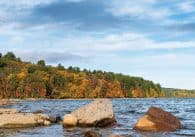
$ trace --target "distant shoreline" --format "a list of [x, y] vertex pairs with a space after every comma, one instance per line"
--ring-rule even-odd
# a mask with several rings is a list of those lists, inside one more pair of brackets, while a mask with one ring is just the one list
[[[22, 101], [32, 101], [47, 100], [89, 100], [102, 99], [106, 99], [104, 98], [71, 98], [63, 99], [59, 99], [55, 98], [57, 99], [45, 98], [33, 98], [19, 99], [15, 98], [17, 99], [0, 99], [0, 102], [6, 101], [10, 102], [9, 101], [13, 102], [11, 101], [15, 102]], [[107, 98], [110, 99], [115, 99], [119, 100], [130, 99], [137, 99], [135, 100], [144, 99], [195, 99], [192, 97], [166, 97], [154, 98], [150, 97], [152, 98]]]

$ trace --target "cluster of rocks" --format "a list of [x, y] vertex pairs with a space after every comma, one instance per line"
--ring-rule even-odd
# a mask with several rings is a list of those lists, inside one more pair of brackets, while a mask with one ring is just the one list
[[[86, 105], [85, 106], [78, 109], [69, 114], [65, 115], [63, 119], [63, 126], [66, 127], [72, 127], [76, 126], [87, 127], [105, 127], [115, 125], [116, 121], [113, 110], [112, 103], [109, 99], [98, 99]], [[144, 116], [140, 118], [137, 122], [134, 127], [135, 130], [148, 131], [157, 131], [155, 132], [162, 131], [173, 131], [178, 129], [182, 127], [182, 126], [179, 120], [174, 116], [170, 113], [165, 111], [160, 108], [154, 107], [150, 107], [148, 111], [144, 114]], [[86, 137], [96, 137], [100, 136], [97, 133], [93, 132], [89, 131], [91, 132], [86, 132]], [[119, 135], [115, 135], [115, 137], [117, 136], [121, 137]]]
[[[107, 99], [97, 99], [90, 103], [70, 113], [71, 114], [66, 114], [63, 119], [63, 126], [66, 128], [79, 126], [80, 127], [107, 127], [112, 126], [116, 124], [116, 121], [111, 100]], [[57, 122], [56, 118], [52, 117], [48, 115], [37, 112], [38, 113], [23, 113], [15, 109], [0, 109], [0, 128], [21, 128], [25, 127], [46, 126], [51, 125], [51, 123], [53, 123]], [[182, 127], [182, 126], [179, 120], [174, 116], [172, 114], [161, 109], [156, 107], [150, 107], [148, 111], [138, 120], [134, 127], [135, 130], [148, 131], [173, 131]], [[88, 131], [84, 134], [85, 136], [86, 137], [100, 137], [102, 136], [98, 133], [94, 131]], [[108, 137], [121, 137], [123, 136], [117, 135], [111, 135]], [[58, 120], [61, 118], [57, 118]]]

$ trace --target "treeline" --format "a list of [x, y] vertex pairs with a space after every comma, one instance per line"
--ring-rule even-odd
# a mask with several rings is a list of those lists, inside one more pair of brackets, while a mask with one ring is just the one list
[[9, 52], [4, 55], [0, 54], [0, 98], [101, 98], [106, 97], [111, 98], [120, 97], [118, 98], [129, 97], [127, 98], [136, 97], [163, 97], [164, 93], [161, 89], [160, 84], [154, 84], [152, 81], [146, 80], [140, 77], [134, 77], [126, 75], [120, 74], [116, 74], [112, 72], [106, 72], [98, 70], [91, 71], [86, 69], [80, 70], [80, 68], [71, 66], [66, 68], [60, 64], [56, 67], [50, 66], [46, 64], [44, 60], [40, 60], [35, 64], [28, 62], [21, 61], [21, 59], [16, 57], [13, 52]]
[[163, 92], [164, 92], [164, 96], [166, 97], [170, 97], [185, 98], [195, 98], [195, 90], [180, 89], [168, 88], [162, 88]]

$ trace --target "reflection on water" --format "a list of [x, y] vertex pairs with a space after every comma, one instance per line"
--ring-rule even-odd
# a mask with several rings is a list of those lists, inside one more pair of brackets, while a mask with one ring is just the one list
[[[117, 125], [111, 128], [102, 128], [104, 129], [95, 128], [93, 129], [101, 133], [104, 137], [113, 133], [120, 134], [125, 136], [142, 137], [195, 137], [195, 99], [114, 99], [113, 102], [115, 113], [118, 123]], [[172, 113], [178, 117], [181, 121], [183, 125], [183, 128], [174, 132], [166, 133], [156, 133], [140, 132], [133, 130], [133, 127], [136, 122], [147, 110], [151, 106], [155, 106], [160, 107]], [[7, 106], [11, 108], [16, 108], [24, 112], [33, 112], [39, 110], [43, 111], [45, 113], [53, 115], [60, 115], [62, 118], [65, 114], [69, 113], [79, 107], [90, 102], [90, 100], [40, 100], [38, 101], [23, 101], [19, 104], [18, 104], [12, 106]], [[84, 132], [90, 128], [77, 128], [70, 130], [64, 129], [61, 125], [55, 124], [48, 127], [39, 127], [26, 129], [14, 130], [0, 130], [0, 137], [13, 137], [17, 136], [22, 137], [77, 137], [82, 137]]]

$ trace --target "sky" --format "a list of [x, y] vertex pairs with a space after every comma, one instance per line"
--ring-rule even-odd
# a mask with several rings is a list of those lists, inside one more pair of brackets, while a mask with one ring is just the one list
[[77, 66], [83, 68], [109, 71], [126, 74], [133, 76], [139, 76], [153, 81], [160, 84], [164, 87], [195, 89], [195, 54], [195, 0], [116, 0], [0, 0], [0, 52], [4, 54], [10, 50], [26, 61], [36, 62], [41, 59], [46, 60], [47, 64], [55, 66], [60, 63], [66, 67], [71, 66]]

